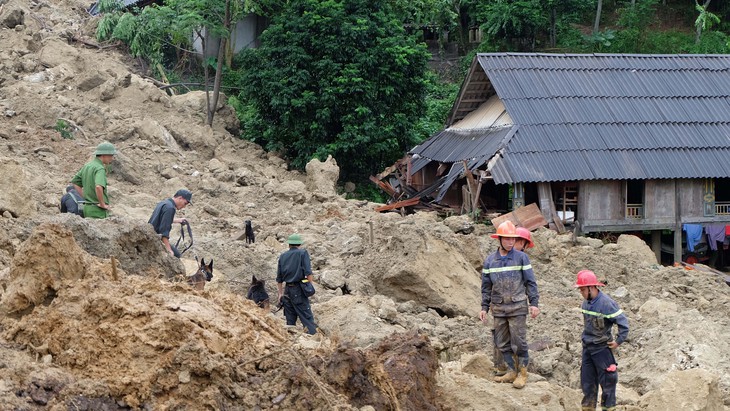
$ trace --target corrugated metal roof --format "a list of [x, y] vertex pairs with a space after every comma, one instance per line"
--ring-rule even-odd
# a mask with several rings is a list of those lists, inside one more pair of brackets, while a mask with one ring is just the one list
[[450, 163], [484, 157], [491, 158], [499, 148], [503, 140], [511, 134], [512, 126], [498, 128], [480, 129], [446, 129], [436, 134], [421, 144], [412, 149], [409, 153], [435, 161]]
[[491, 172], [496, 183], [558, 181], [601, 180], [688, 178], [725, 178], [730, 176], [730, 149], [696, 149], [679, 148], [675, 149], [599, 151], [595, 150], [507, 153], [502, 153], [502, 158], [492, 167]]
[[[492, 165], [491, 171], [496, 183], [591, 180], [596, 179], [705, 178], [730, 177], [730, 59], [730, 55], [646, 55], [502, 53], [478, 54], [476, 58], [515, 124], [514, 135], [492, 151], [504, 150]], [[450, 147], [451, 134], [443, 134], [438, 143], [440, 147]], [[459, 142], [459, 157], [468, 157], [467, 145]]]

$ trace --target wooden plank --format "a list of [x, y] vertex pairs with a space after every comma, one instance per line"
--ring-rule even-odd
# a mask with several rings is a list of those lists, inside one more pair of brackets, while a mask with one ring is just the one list
[[515, 225], [524, 227], [532, 231], [533, 230], [540, 227], [546, 226], [548, 222], [544, 217], [535, 203], [530, 203], [532, 204], [517, 209], [512, 212], [501, 215], [491, 220], [492, 224], [496, 227], [504, 221], [512, 221]]
[[381, 181], [375, 177], [371, 176], [370, 175], [370, 180], [392, 197], [396, 197], [396, 192], [395, 190], [389, 183]]
[[379, 212], [386, 211], [409, 206], [414, 206], [420, 202], [420, 197], [414, 197], [412, 198], [385, 205], [375, 208], [375, 211]]
[[555, 227], [559, 233], [566, 232], [561, 220], [557, 218], [557, 214], [552, 196], [552, 191], [550, 183], [538, 183], [538, 194], [541, 210], [544, 218], [550, 223], [555, 225]]

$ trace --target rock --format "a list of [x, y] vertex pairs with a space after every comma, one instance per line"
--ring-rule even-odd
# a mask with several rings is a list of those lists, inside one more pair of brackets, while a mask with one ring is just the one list
[[337, 195], [336, 189], [336, 185], [339, 178], [339, 168], [336, 161], [332, 156], [328, 156], [328, 158], [323, 162], [315, 158], [308, 162], [306, 166], [307, 179], [306, 186], [309, 191], [319, 193], [328, 196], [333, 196]]
[[629, 294], [629, 292], [627, 288], [622, 286], [614, 290], [611, 294], [611, 296], [617, 299], [624, 299], [628, 298]]
[[13, 29], [19, 26], [24, 24], [25, 12], [24, 10], [19, 8], [9, 10], [1, 15], [0, 26]]
[[722, 393], [718, 386], [719, 376], [705, 369], [695, 368], [688, 370], [675, 370], [668, 373], [658, 388], [643, 395], [639, 401], [639, 408], [650, 411], [662, 411], [671, 409], [693, 411], [724, 411]]
[[461, 361], [463, 365], [462, 367], [462, 371], [484, 379], [492, 379], [492, 372], [494, 368], [494, 365], [491, 359], [487, 355], [480, 353], [472, 355], [465, 355]]
[[343, 270], [336, 270], [326, 269], [320, 273], [318, 281], [324, 286], [329, 289], [337, 289], [342, 288], [345, 284], [345, 278]]
[[474, 230], [474, 226], [473, 222], [470, 217], [465, 215], [459, 216], [451, 216], [446, 218], [443, 223], [448, 227], [455, 233], [467, 234], [471, 234]]
[[78, 89], [84, 92], [91, 90], [105, 83], [107, 77], [96, 71], [91, 72], [87, 73], [77, 86]]
[[356, 186], [355, 183], [349, 181], [344, 183], [344, 191], [347, 193], [352, 193], [356, 190]]
[[30, 177], [26, 175], [23, 167], [13, 158], [0, 158], [0, 175], [4, 176], [0, 181], [0, 210], [3, 214], [7, 213], [9, 217], [29, 217], [33, 215], [37, 212], [37, 205], [33, 198], [33, 194], [30, 188]]

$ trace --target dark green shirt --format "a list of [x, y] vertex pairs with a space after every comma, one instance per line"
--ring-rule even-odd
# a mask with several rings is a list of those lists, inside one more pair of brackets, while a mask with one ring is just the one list
[[105, 166], [97, 156], [96, 158], [83, 166], [76, 174], [71, 181], [71, 183], [82, 187], [84, 198], [87, 203], [99, 204], [99, 200], [96, 194], [95, 187], [98, 185], [103, 187], [104, 204], [109, 204], [107, 193], [107, 179]]

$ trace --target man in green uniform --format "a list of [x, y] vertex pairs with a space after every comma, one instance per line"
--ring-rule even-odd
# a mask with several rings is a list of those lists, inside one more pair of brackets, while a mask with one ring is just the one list
[[85, 200], [84, 209], [84, 214], [85, 218], [106, 218], [110, 209], [107, 192], [107, 184], [106, 167], [111, 163], [116, 152], [114, 145], [108, 142], [103, 142], [97, 146], [94, 159], [83, 166], [71, 180], [77, 191], [82, 192]]

